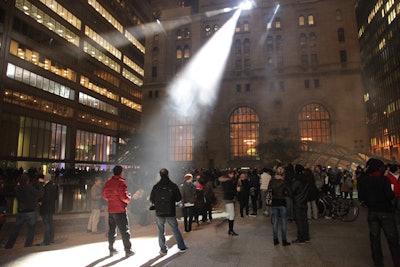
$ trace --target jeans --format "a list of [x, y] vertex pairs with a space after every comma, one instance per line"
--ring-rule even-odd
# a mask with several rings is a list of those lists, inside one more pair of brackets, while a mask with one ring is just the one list
[[109, 247], [110, 250], [113, 249], [113, 245], [115, 241], [117, 235], [116, 228], [118, 227], [119, 231], [121, 234], [122, 239], [125, 251], [130, 251], [131, 248], [130, 235], [129, 223], [128, 218], [126, 213], [109, 213], [109, 217], [108, 221], [109, 227], [108, 237]]
[[33, 212], [19, 212], [17, 215], [16, 220], [13, 231], [11, 233], [8, 241], [5, 246], [5, 248], [12, 248], [14, 245], [21, 229], [25, 222], [28, 224], [28, 230], [27, 235], [25, 241], [25, 247], [29, 247], [32, 246], [34, 238], [35, 227], [36, 221], [36, 216], [37, 216], [35, 211], [31, 211]]
[[190, 232], [192, 229], [192, 225], [194, 213], [194, 206], [189, 206], [187, 207], [183, 207], [182, 214], [183, 212], [184, 223], [184, 227], [186, 232]]
[[309, 220], [314, 219], [318, 219], [318, 209], [316, 201], [317, 200], [307, 201], [307, 217]]
[[279, 216], [281, 219], [281, 228], [282, 240], [287, 240], [286, 236], [287, 228], [287, 210], [285, 206], [272, 206], [273, 227], [273, 236], [274, 240], [278, 239], [278, 232]]
[[293, 200], [292, 198], [288, 196], [289, 197], [285, 197], [286, 201], [287, 217], [288, 219], [293, 220], [294, 217], [293, 212]]
[[389, 247], [394, 265], [395, 266], [400, 266], [400, 254], [399, 237], [395, 220], [394, 213], [389, 213], [377, 212], [369, 211], [367, 218], [370, 234], [370, 244], [372, 256], [375, 266], [383, 266], [383, 256], [381, 244], [381, 230], [382, 228], [386, 237]]
[[53, 214], [42, 214], [42, 219], [44, 226], [44, 239], [43, 243], [46, 244], [54, 243], [54, 235], [55, 231], [53, 218]]
[[178, 223], [176, 217], [162, 217], [158, 216], [157, 215], [156, 220], [158, 231], [158, 235], [159, 245], [162, 252], [166, 253], [168, 249], [166, 245], [165, 232], [165, 225], [166, 221], [168, 223], [170, 227], [177, 244], [178, 248], [181, 250], [183, 250], [187, 248], [185, 244], [181, 233], [178, 227]]

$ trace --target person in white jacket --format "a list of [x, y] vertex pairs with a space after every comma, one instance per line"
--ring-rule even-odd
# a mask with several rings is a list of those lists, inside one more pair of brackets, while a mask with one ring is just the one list
[[265, 202], [267, 190], [272, 177], [271, 174], [272, 174], [272, 170], [267, 168], [263, 168], [263, 171], [260, 177], [260, 187], [261, 197], [262, 209], [263, 215], [268, 216], [269, 216], [270, 208], [271, 207], [266, 206], [266, 202]]

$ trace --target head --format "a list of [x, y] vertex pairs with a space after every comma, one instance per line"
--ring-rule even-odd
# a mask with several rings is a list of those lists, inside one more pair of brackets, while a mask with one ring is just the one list
[[29, 180], [29, 176], [26, 174], [25, 173], [21, 174], [18, 178], [18, 184], [20, 185], [24, 185], [28, 184]]
[[169, 178], [169, 173], [167, 169], [166, 168], [162, 168], [159, 172], [161, 179], [164, 179]]
[[102, 182], [102, 178], [100, 177], [96, 177], [95, 179], [95, 183], [96, 185], [100, 185]]
[[279, 175], [284, 175], [285, 170], [284, 169], [282, 166], [280, 166], [276, 168], [276, 174]]
[[191, 182], [193, 179], [193, 175], [189, 173], [187, 173], [187, 175], [186, 173], [184, 177], [185, 181]]
[[123, 172], [123, 170], [122, 166], [118, 165], [116, 165], [113, 169], [113, 174], [116, 176], [121, 176], [122, 172]]
[[380, 160], [375, 158], [371, 158], [367, 161], [366, 165], [366, 169], [365, 172], [368, 173], [379, 172], [384, 173], [385, 169], [385, 164]]

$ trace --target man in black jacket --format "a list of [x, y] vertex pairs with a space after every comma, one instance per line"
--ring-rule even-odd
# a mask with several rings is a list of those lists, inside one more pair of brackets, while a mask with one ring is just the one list
[[372, 256], [375, 266], [384, 266], [383, 261], [383, 257], [380, 234], [382, 229], [387, 239], [393, 262], [396, 267], [400, 267], [400, 253], [399, 238], [395, 218], [394, 208], [391, 201], [394, 199], [394, 194], [391, 188], [389, 179], [384, 175], [385, 165], [381, 160], [372, 158], [367, 161], [365, 174], [359, 179], [358, 192], [359, 200], [365, 203], [368, 209], [367, 221], [368, 221], [370, 240], [370, 244]]
[[152, 189], [150, 197], [150, 201], [155, 205], [156, 219], [158, 230], [158, 235], [160, 250], [160, 255], [167, 255], [168, 248], [165, 243], [165, 223], [168, 222], [178, 246], [180, 252], [186, 252], [188, 248], [187, 248], [185, 244], [181, 233], [178, 227], [178, 223], [176, 217], [176, 210], [175, 206], [177, 202], [181, 201], [182, 197], [178, 186], [169, 179], [168, 169], [163, 168], [159, 172], [161, 179]]
[[15, 243], [21, 229], [25, 222], [28, 224], [28, 230], [25, 241], [25, 247], [31, 247], [33, 242], [35, 230], [36, 220], [36, 209], [39, 197], [41, 197], [42, 192], [42, 188], [36, 188], [29, 184], [29, 178], [26, 174], [22, 174], [18, 179], [17, 187], [15, 189], [15, 195], [18, 202], [18, 213], [16, 219], [15, 225], [5, 246], [6, 249], [9, 249], [13, 247]]
[[43, 197], [39, 199], [39, 203], [40, 209], [39, 211], [44, 225], [44, 238], [43, 242], [38, 245], [42, 245], [41, 246], [45, 245], [49, 245], [54, 242], [54, 235], [55, 231], [53, 218], [56, 208], [56, 201], [58, 197], [58, 189], [56, 185], [52, 182], [51, 178], [52, 178], [50, 174], [46, 174], [43, 179], [43, 187], [44, 191], [43, 193]]

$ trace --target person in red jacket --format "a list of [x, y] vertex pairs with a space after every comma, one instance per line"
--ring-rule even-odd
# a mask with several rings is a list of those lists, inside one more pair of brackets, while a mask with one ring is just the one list
[[109, 246], [110, 256], [113, 256], [117, 251], [113, 245], [115, 241], [117, 235], [116, 228], [118, 227], [119, 231], [120, 231], [125, 251], [126, 258], [127, 257], [134, 255], [134, 251], [131, 250], [130, 233], [130, 228], [127, 213], [127, 205], [131, 200], [131, 196], [128, 191], [126, 180], [122, 177], [123, 167], [118, 165], [114, 167], [113, 172], [114, 175], [106, 182], [102, 192], [102, 196], [108, 203], [108, 208], [109, 218], [108, 222], [109, 226], [108, 238]]

